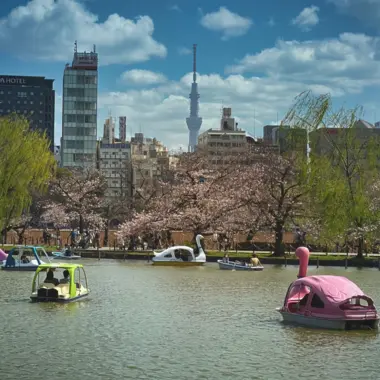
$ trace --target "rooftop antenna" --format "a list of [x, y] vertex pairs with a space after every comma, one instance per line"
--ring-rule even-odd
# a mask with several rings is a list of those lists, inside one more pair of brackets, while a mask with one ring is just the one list
[[254, 138], [256, 138], [256, 121], [255, 108], [254, 111]]
[[193, 44], [193, 81], [195, 84], [196, 80], [196, 54], [197, 44]]
[[77, 40], [75, 40], [74, 47], [74, 53], [77, 53]]
[[277, 125], [280, 125], [278, 124], [279, 122], [278, 115], [278, 111], [276, 115], [277, 119]]
[[93, 52], [96, 53], [96, 46], [94, 43], [93, 48]]

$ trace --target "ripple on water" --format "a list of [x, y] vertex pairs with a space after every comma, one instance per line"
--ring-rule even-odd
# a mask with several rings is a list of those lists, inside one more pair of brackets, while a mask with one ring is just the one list
[[[291, 376], [327, 379], [377, 379], [379, 350], [378, 335], [371, 332], [336, 332], [308, 329], [283, 325], [275, 308], [281, 304], [289, 283], [295, 278], [297, 267], [277, 268], [268, 266], [263, 273], [248, 273], [220, 271], [212, 264], [202, 268], [157, 268], [142, 263], [88, 260], [87, 272], [92, 293], [88, 300], [68, 305], [36, 304], [26, 302], [29, 295], [32, 273], [0, 273], [0, 311], [7, 321], [0, 336], [1, 360], [1, 380], [16, 379], [41, 380], [49, 374], [56, 379], [180, 379], [287, 379]], [[380, 283], [378, 271], [343, 271], [338, 268], [321, 268], [310, 272], [347, 275], [379, 301], [378, 290]]]

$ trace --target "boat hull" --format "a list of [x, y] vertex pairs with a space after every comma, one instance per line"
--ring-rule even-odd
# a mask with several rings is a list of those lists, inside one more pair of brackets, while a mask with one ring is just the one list
[[89, 293], [71, 298], [65, 299], [54, 298], [48, 297], [35, 297], [31, 296], [30, 298], [33, 303], [38, 303], [36, 302], [44, 303], [48, 302], [59, 303], [70, 303], [78, 301], [89, 296]]
[[76, 260], [81, 259], [81, 256], [74, 255], [72, 256], [56, 255], [54, 255], [53, 259], [55, 260], [59, 259], [60, 260]]
[[311, 316], [307, 316], [300, 314], [295, 313], [291, 313], [277, 309], [282, 316], [285, 323], [295, 324], [307, 327], [326, 329], [339, 330], [349, 330], [356, 329], [354, 330], [365, 329], [379, 329], [379, 318], [369, 319], [360, 319], [356, 320], [350, 319], [334, 319], [315, 317]]
[[249, 271], [261, 271], [265, 268], [262, 266], [257, 266], [257, 267], [245, 265], [236, 264], [235, 262], [223, 262], [222, 260], [218, 260], [219, 269], [224, 270], [230, 270]]
[[19, 265], [21, 266], [1, 266], [2, 271], [3, 270], [12, 271], [36, 271], [36, 270], [38, 267], [38, 265], [23, 266]]
[[201, 266], [205, 264], [205, 262], [189, 261], [190, 262], [184, 261], [166, 261], [160, 260], [154, 261], [153, 259], [152, 264], [152, 265], [159, 266], [169, 266], [186, 267]]

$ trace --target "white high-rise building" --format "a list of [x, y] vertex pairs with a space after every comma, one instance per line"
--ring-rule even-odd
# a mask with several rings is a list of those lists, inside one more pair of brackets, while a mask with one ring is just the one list
[[95, 50], [95, 45], [92, 52], [85, 52], [81, 53], [77, 52], [77, 44], [75, 43], [74, 57], [71, 66], [67, 64], [64, 71], [63, 82], [62, 132], [61, 158], [61, 163], [62, 167], [95, 167], [96, 163], [97, 131], [97, 100], [98, 78], [98, 56]]
[[103, 139], [102, 138], [103, 143], [108, 144], [113, 144], [115, 141], [115, 126], [114, 119], [110, 116], [111, 117], [107, 118], [104, 124]]

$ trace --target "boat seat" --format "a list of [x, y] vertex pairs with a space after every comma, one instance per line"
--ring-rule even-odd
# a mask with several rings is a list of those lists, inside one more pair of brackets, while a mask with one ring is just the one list
[[40, 288], [44, 288], [51, 289], [55, 287], [56, 286], [52, 283], [41, 283], [39, 287]]

